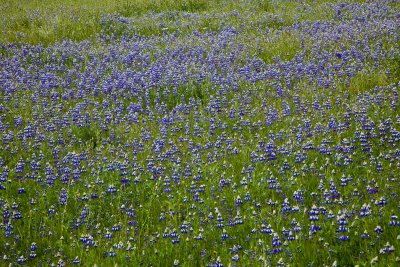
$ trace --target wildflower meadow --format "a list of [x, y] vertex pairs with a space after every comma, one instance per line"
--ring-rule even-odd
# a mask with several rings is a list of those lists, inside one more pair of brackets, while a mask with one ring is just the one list
[[108, 0], [56, 1], [0, 0], [0, 266], [349, 266], [400, 266], [400, 20], [400, 1], [268, 0], [134, 0], [114, 1]]

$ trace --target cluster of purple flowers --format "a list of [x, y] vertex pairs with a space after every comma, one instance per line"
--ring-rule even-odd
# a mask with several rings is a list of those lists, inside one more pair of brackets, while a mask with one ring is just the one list
[[[328, 255], [336, 247], [346, 246], [364, 260], [363, 250], [367, 245], [375, 254], [390, 255], [400, 247], [394, 236], [400, 235], [399, 208], [400, 122], [398, 93], [400, 85], [385, 64], [399, 58], [399, 14], [391, 1], [326, 5], [336, 14], [327, 21], [301, 21], [275, 29], [260, 23], [257, 38], [276, 40], [288, 35], [300, 37], [301, 45], [294, 57], [287, 59], [276, 58], [269, 64], [259, 52], [260, 41], [250, 42], [246, 32], [251, 26], [222, 25], [215, 31], [172, 32], [150, 37], [133, 34], [134, 22], [127, 19], [103, 18], [106, 25], [124, 25], [125, 32], [117, 37], [104, 31], [95, 43], [64, 41], [48, 47], [24, 45], [2, 45], [0, 58], [0, 210], [2, 215], [0, 251], [5, 262], [21, 263], [56, 258], [59, 265], [84, 263], [83, 252], [101, 249], [103, 257], [109, 259], [132, 255], [162, 253], [182, 257], [173, 264], [188, 261], [187, 253], [211, 266], [222, 266], [224, 258], [235, 264], [243, 260], [281, 265], [292, 261], [310, 247]], [[194, 23], [202, 15], [184, 14]], [[240, 19], [240, 13], [226, 15]], [[383, 81], [369, 81], [369, 76]], [[365, 246], [351, 245], [362, 241]]]

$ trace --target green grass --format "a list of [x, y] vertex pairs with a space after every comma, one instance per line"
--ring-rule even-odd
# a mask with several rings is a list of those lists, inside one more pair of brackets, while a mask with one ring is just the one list
[[282, 61], [288, 61], [293, 59], [296, 53], [300, 51], [300, 38], [298, 35], [286, 32], [284, 32], [276, 36], [272, 37], [268, 40], [262, 39], [257, 41], [256, 56], [263, 60], [266, 63], [270, 64], [274, 62], [275, 57], [279, 56]]
[[[275, 29], [281, 27], [288, 26], [297, 21], [327, 19], [331, 18], [333, 14], [326, 14], [327, 10], [323, 1], [312, 3], [305, 3], [285, 1], [279, 2], [264, 0], [248, 0], [244, 1], [236, 0], [123, 0], [116, 1], [108, 0], [97, 1], [93, 0], [64, 0], [60, 1], [42, 0], [0, 0], [0, 43], [23, 43], [36, 44], [40, 43], [46, 46], [64, 40], [82, 41], [94, 37], [103, 31], [107, 31], [107, 25], [101, 23], [103, 17], [112, 14], [129, 18], [135, 22], [133, 33], [148, 36], [162, 34], [163, 32], [190, 31], [195, 27], [199, 30], [218, 30], [221, 24], [228, 24], [248, 27], [250, 23], [254, 25], [259, 24], [262, 28], [266, 26]], [[235, 11], [241, 14], [247, 14], [250, 20], [241, 20], [233, 16], [223, 18], [205, 16], [200, 25], [191, 25], [191, 20], [183, 17], [182, 14], [186, 12], [202, 14], [227, 14]], [[160, 26], [160, 21], [148, 20], [146, 13], [165, 13], [161, 19], [163, 26]], [[249, 26], [249, 36], [257, 35], [257, 30]], [[183, 22], [189, 27], [181, 27]]]
[[84, 40], [100, 32], [102, 28], [100, 21], [103, 16], [109, 14], [116, 14], [127, 17], [142, 15], [149, 12], [177, 11], [194, 12], [200, 12], [208, 9], [216, 1], [204, 0], [181, 0], [175, 1], [169, 0], [165, 1], [155, 0], [150, 1], [138, 0], [115, 1], [107, 0], [101, 1], [89, 0], [77, 1], [71, 0], [55, 1], [45, 0], [41, 1], [37, 0], [30, 1], [26, 0], [18, 1], [1, 0], [0, 5], [0, 13], [2, 17], [0, 21], [0, 26], [2, 30], [0, 33], [0, 41], [4, 43], [15, 42], [25, 42], [33, 44], [41, 43], [46, 44], [50, 44], [63, 39], [70, 39], [78, 41]]

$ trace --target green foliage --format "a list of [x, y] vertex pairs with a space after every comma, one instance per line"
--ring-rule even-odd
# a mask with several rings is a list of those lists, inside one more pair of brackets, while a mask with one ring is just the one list
[[356, 94], [365, 92], [374, 88], [377, 86], [383, 86], [387, 85], [391, 82], [390, 81], [385, 73], [383, 73], [379, 70], [375, 70], [368, 73], [361, 73], [357, 74], [349, 79], [349, 84], [347, 85], [344, 83], [339, 84], [339, 90], [346, 91], [353, 94]]
[[101, 1], [89, 0], [77, 1], [73, 0], [53, 1], [46, 0], [42, 1], [15, 1], [1, 0], [0, 5], [0, 13], [2, 17], [0, 21], [0, 26], [2, 30], [0, 33], [0, 42], [7, 43], [15, 42], [36, 44], [41, 43], [46, 45], [51, 44], [64, 39], [69, 39], [79, 41], [92, 37], [99, 33], [104, 28], [100, 23], [101, 18], [105, 15], [112, 14], [116, 14], [127, 17], [138, 16], [145, 16], [145, 14], [151, 12], [156, 13], [169, 11], [190, 12], [200, 12], [208, 10], [217, 4], [219, 1], [201, 0], [181, 0], [177, 1], [169, 0], [125, 0], [117, 1], [105, 0]]
[[[163, 27], [167, 27], [167, 31], [191, 32], [194, 27], [200, 30], [217, 31], [223, 22], [239, 27], [255, 22], [261, 25], [276, 29], [290, 25], [297, 20], [316, 20], [330, 17], [326, 12], [323, 1], [311, 6], [298, 2], [279, 2], [259, 0], [246, 1], [232, 0], [219, 0], [215, 1], [207, 0], [122, 0], [118, 1], [106, 0], [99, 1], [91, 0], [78, 1], [74, 0], [52, 1], [48, 0], [38, 1], [0, 0], [0, 29], [0, 43], [24, 43], [48, 45], [66, 39], [80, 41], [94, 37], [100, 33], [110, 31], [109, 24], [101, 23], [103, 17], [112, 14], [135, 19], [135, 29], [130, 29], [133, 33], [147, 36], [163, 34]], [[212, 15], [203, 20], [202, 25], [190, 25], [191, 21], [181, 17], [182, 13], [187, 12], [205, 14], [227, 14], [234, 11], [248, 14], [250, 21], [239, 20], [234, 16], [229, 16], [222, 20]], [[165, 14], [163, 20], [164, 26], [160, 27], [159, 21], [151, 21], [146, 17], [150, 13], [158, 13]], [[188, 27], [180, 27], [176, 25], [176, 21], [187, 23]], [[249, 28], [249, 37], [258, 34]], [[120, 34], [126, 29], [118, 24]], [[283, 16], [275, 16], [276, 13], [283, 14]]]
[[389, 78], [395, 81], [400, 81], [400, 54], [395, 54], [392, 59], [387, 62], [384, 63], [384, 66], [389, 70], [387, 74], [388, 78]]
[[99, 144], [100, 140], [100, 134], [98, 130], [93, 127], [74, 127], [72, 131], [73, 136], [77, 138], [79, 143], [76, 145], [81, 146], [88, 147], [92, 150], [96, 148]]
[[300, 51], [300, 37], [294, 34], [288, 32], [284, 32], [280, 34], [272, 37], [268, 40], [260, 39], [262, 40], [257, 40], [256, 55], [257, 56], [267, 63], [273, 63], [275, 57], [279, 57], [281, 60], [286, 61], [293, 59], [297, 52]]
[[141, 15], [149, 12], [153, 12], [157, 13], [167, 11], [197, 12], [203, 11], [207, 9], [212, 1], [206, 0], [169, 0], [160, 1], [160, 0], [130, 0], [126, 1], [122, 1], [117, 5], [116, 12], [122, 16], [129, 17], [137, 15]]

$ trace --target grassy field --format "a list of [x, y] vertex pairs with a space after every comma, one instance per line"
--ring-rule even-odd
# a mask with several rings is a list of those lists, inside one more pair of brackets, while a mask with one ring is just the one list
[[[211, 1], [207, 0], [179, 0], [175, 1], [169, 0], [160, 1], [156, 0], [96, 1], [92, 0], [74, 1], [27, 0], [17, 1], [2, 0], [0, 7], [2, 32], [0, 34], [0, 41], [4, 43], [14, 42], [36, 44], [40, 43], [46, 45], [68, 39], [80, 41], [92, 38], [105, 29], [102, 19], [110, 15], [122, 16], [131, 19], [136, 22], [139, 33], [148, 35], [157, 34], [161, 32], [153, 17], [148, 15], [162, 14], [166, 17], [161, 19], [167, 24], [173, 25], [176, 20], [186, 21], [184, 13], [209, 14], [215, 19], [211, 19], [207, 16], [196, 22], [196, 29], [218, 29], [221, 19], [214, 18], [220, 14], [224, 14], [235, 11], [248, 14], [252, 19], [235, 19], [229, 18], [227, 22], [238, 25], [239, 21], [245, 24], [253, 23], [268, 24], [274, 28], [290, 25], [296, 21], [326, 19], [333, 16], [332, 10], [327, 10], [323, 7], [327, 1], [310, 1], [306, 4], [301, 2], [281, 1], [274, 2], [258, 0], [238, 0], [234, 1], [218, 0]], [[174, 24], [173, 30], [187, 31], [187, 29]], [[279, 14], [278, 17], [274, 17], [269, 21], [269, 16]]]
[[398, 94], [400, 90], [399, 1], [341, 1], [184, 0], [12, 1], [0, 0], [0, 215], [0, 266], [316, 266], [397, 266], [400, 262], [400, 119]]

